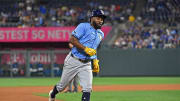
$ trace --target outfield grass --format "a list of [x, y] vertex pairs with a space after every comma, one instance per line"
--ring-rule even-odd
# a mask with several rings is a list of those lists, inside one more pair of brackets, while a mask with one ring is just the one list
[[[92, 94], [91, 101], [180, 101], [180, 90], [174, 90], [166, 91], [160, 90], [162, 91], [118, 91], [94, 92], [96, 91], [92, 92]], [[95, 77], [93, 81], [93, 85], [108, 85], [127, 84], [180, 84], [180, 77]], [[61, 78], [0, 78], [0, 87], [9, 86], [51, 86], [57, 83], [60, 79]], [[77, 93], [62, 93], [57, 95], [57, 99], [59, 99], [65, 101], [80, 101], [81, 97], [81, 92]], [[34, 94], [40, 96], [48, 97], [48, 96], [47, 92], [46, 94]]]
[[[95, 77], [93, 81], [93, 85], [108, 85], [125, 84], [180, 84], [180, 77]], [[60, 78], [0, 78], [0, 86], [50, 86], [56, 84], [58, 81], [59, 83]]]
[[[180, 91], [115, 91], [113, 92], [92, 92], [91, 101], [180, 101]], [[58, 94], [56, 98], [64, 101], [80, 101], [81, 97], [81, 93], [60, 93], [62, 94]], [[36, 95], [48, 97], [48, 95], [46, 94], [38, 94]]]

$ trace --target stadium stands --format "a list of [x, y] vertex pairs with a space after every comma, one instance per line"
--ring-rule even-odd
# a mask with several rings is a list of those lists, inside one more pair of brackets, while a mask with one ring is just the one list
[[146, 8], [142, 10], [142, 15], [141, 15], [143, 19], [147, 19], [152, 20], [156, 22], [163, 23], [169, 23], [171, 25], [176, 25], [177, 22], [180, 22], [180, 15], [179, 17], [180, 10], [179, 6], [180, 2], [179, 0], [145, 0], [147, 1], [144, 8]]
[[107, 18], [106, 24], [112, 25], [118, 21], [128, 18], [128, 16], [132, 13], [133, 9], [135, 6], [135, 1], [137, 0], [108, 0], [105, 2], [102, 0], [76, 0], [76, 3], [72, 0], [1, 0], [0, 9], [0, 14], [1, 12], [0, 19], [0, 27], [20, 27], [37, 26], [35, 27], [44, 26], [71, 26], [76, 25], [81, 22], [84, 21], [89, 21], [88, 17], [92, 9], [97, 9], [97, 8], [105, 10], [105, 14], [108, 15], [108, 20]]
[[117, 48], [127, 49], [131, 48], [138, 49], [158, 49], [175, 48], [180, 48], [180, 30], [175, 27], [163, 27], [159, 25], [157, 28], [157, 26], [153, 27], [144, 27], [143, 25], [133, 24], [135, 25], [127, 26], [125, 30], [124, 28], [116, 39], [114, 43], [114, 47]]

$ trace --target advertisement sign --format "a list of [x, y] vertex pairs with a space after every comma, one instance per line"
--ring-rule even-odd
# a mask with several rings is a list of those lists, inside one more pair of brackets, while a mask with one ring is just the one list
[[[68, 42], [70, 38], [72, 32], [75, 28], [74, 26], [72, 27], [37, 27], [21, 28], [0, 28], [0, 42]], [[103, 28], [102, 26], [102, 31], [104, 32], [105, 36], [105, 38], [111, 29], [112, 28], [108, 26], [104, 26]]]
[[[39, 63], [44, 64], [51, 64], [51, 61], [54, 61], [54, 63], [61, 64], [65, 63], [64, 62], [64, 60], [67, 54], [64, 54], [60, 53], [62, 54], [55, 53], [53, 58], [51, 60], [51, 58], [50, 54], [46, 53], [39, 53], [41, 54], [33, 53], [35, 54], [30, 54], [30, 63], [33, 64]], [[19, 53], [21, 54], [2, 54], [1, 57], [1, 64], [11, 64], [16, 63], [21, 64], [25, 64], [26, 60], [26, 58], [25, 54]]]

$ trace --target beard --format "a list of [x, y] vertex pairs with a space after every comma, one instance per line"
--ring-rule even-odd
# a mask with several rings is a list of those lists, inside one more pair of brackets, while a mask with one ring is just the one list
[[97, 23], [94, 21], [93, 20], [92, 25], [93, 25], [95, 29], [101, 29], [101, 28], [103, 24], [104, 23]]

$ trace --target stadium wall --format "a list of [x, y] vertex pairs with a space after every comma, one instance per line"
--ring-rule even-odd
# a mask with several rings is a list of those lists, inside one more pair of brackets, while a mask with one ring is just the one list
[[100, 60], [101, 71], [99, 75], [100, 76], [180, 76], [180, 49], [168, 49], [162, 50], [164, 49], [158, 50], [133, 50], [135, 49], [131, 50], [111, 49], [102, 49], [98, 51], [98, 56]]

